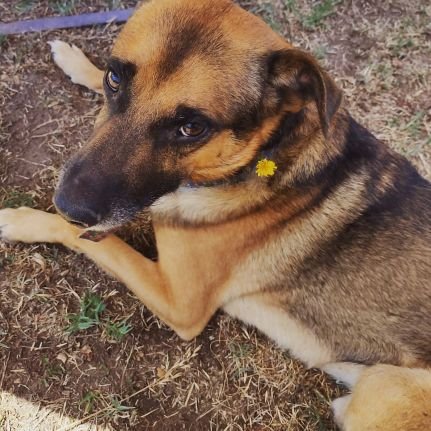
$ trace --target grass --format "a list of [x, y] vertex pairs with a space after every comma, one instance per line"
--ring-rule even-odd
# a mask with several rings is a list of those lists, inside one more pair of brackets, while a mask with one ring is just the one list
[[7, 265], [11, 265], [14, 261], [14, 256], [13, 254], [9, 254], [9, 255], [0, 256], [0, 270], [5, 268]]
[[310, 13], [302, 17], [302, 22], [305, 28], [310, 29], [314, 29], [324, 24], [325, 19], [334, 14], [336, 10], [336, 6], [340, 4], [342, 0], [323, 0], [313, 6]]
[[402, 129], [407, 131], [412, 139], [416, 139], [421, 132], [422, 126], [426, 116], [426, 112], [424, 111], [420, 111], [416, 113], [415, 113], [407, 123]]
[[106, 307], [101, 297], [91, 292], [87, 292], [80, 301], [80, 308], [78, 313], [72, 313], [67, 315], [68, 325], [65, 331], [71, 334], [88, 329], [100, 323], [100, 316]]
[[8, 39], [7, 35], [1, 34], [0, 32], [0, 47], [6, 44], [6, 43]]
[[110, 10], [120, 9], [119, 8], [121, 7], [122, 3], [122, 1], [120, 0], [108, 0], [108, 6]]
[[248, 363], [247, 358], [253, 354], [253, 348], [251, 345], [243, 343], [230, 343], [228, 347], [232, 358], [235, 365], [233, 368], [233, 377], [238, 380], [246, 378], [248, 374], [254, 373], [254, 368]]
[[132, 330], [132, 325], [125, 320], [114, 322], [108, 318], [103, 320], [101, 317], [106, 308], [105, 304], [100, 296], [92, 292], [86, 292], [80, 300], [79, 313], [71, 313], [66, 316], [68, 323], [65, 331], [69, 334], [75, 334], [79, 332], [85, 331], [96, 326], [100, 327], [106, 338], [112, 342], [121, 342], [126, 335]]
[[132, 330], [132, 326], [125, 321], [117, 322], [113, 322], [109, 321], [104, 322], [104, 330], [106, 335], [108, 339], [119, 342]]
[[280, 21], [280, 17], [279, 12], [273, 1], [269, 0], [265, 0], [260, 2], [251, 8], [252, 12], [261, 16], [264, 21], [275, 31], [280, 31], [282, 26]]
[[390, 49], [393, 55], [399, 58], [403, 58], [409, 50], [415, 46], [415, 42], [412, 38], [403, 36], [404, 35], [399, 35], [395, 40], [393, 44], [390, 45]]
[[37, 0], [20, 0], [16, 5], [15, 7], [17, 11], [21, 13], [30, 11], [35, 5], [37, 2]]
[[[343, 392], [320, 372], [308, 370], [256, 331], [233, 320], [221, 313], [214, 318], [201, 336], [190, 342], [181, 341], [128, 291], [81, 256], [54, 245], [13, 246], [0, 244], [0, 358], [4, 389], [72, 416], [100, 423], [107, 422], [114, 430], [151, 429], [248, 430], [335, 431], [328, 403]], [[428, 108], [431, 91], [431, 47], [429, 39], [431, 11], [419, 0], [394, 0], [391, 8], [385, 9], [376, 1], [359, 8], [346, 1], [290, 0], [241, 0], [241, 4], [261, 16], [296, 45], [316, 54], [344, 90], [344, 102], [355, 118], [392, 147], [406, 155], [426, 177], [431, 178], [431, 115]], [[74, 43], [85, 50], [98, 64], [103, 65], [119, 29], [116, 25], [8, 37], [0, 51], [0, 207], [29, 205], [52, 211], [52, 195], [61, 164], [88, 140], [100, 105], [100, 98], [69, 82], [52, 63], [47, 41], [58, 38]], [[136, 5], [134, 0], [74, 0], [50, 1], [13, 0], [0, 3], [0, 14], [3, 21], [27, 19], [64, 12], [81, 13]], [[137, 225], [120, 232], [136, 248], [148, 234], [148, 228]]]
[[328, 49], [326, 46], [322, 45], [317, 45], [313, 50], [313, 55], [320, 61], [322, 61], [326, 59], [328, 54]]
[[28, 206], [33, 207], [35, 204], [34, 196], [30, 193], [20, 191], [16, 189], [10, 189], [12, 190], [4, 191], [0, 196], [0, 208], [17, 208], [23, 206]]
[[120, 397], [115, 395], [110, 397], [111, 410], [108, 410], [107, 415], [111, 416], [118, 417], [125, 413], [129, 412], [129, 411], [134, 409], [134, 407], [124, 405]]
[[[300, 21], [303, 27], [308, 30], [315, 30], [316, 28], [323, 27], [325, 23], [325, 20], [336, 12], [336, 7], [342, 3], [342, 0], [320, 0], [316, 3], [306, 2], [299, 2], [296, 0], [284, 0], [284, 6], [288, 14], [290, 14]], [[304, 5], [307, 6], [311, 3], [311, 4], [308, 10], [304, 10]]]
[[42, 356], [42, 365], [44, 369], [44, 377], [45, 375], [44, 384], [49, 387], [50, 381], [54, 380], [61, 381], [61, 377], [65, 374], [65, 369], [59, 361], [52, 361], [46, 356]]
[[97, 392], [90, 390], [85, 393], [80, 401], [80, 405], [83, 409], [85, 414], [87, 415], [93, 412], [93, 410], [95, 406], [100, 398], [100, 394]]
[[89, 390], [85, 392], [80, 401], [80, 406], [83, 411], [85, 415], [91, 415], [95, 411], [99, 410], [103, 410], [103, 417], [111, 417], [118, 418], [129, 412], [135, 408], [133, 407], [124, 405], [122, 400], [120, 396], [116, 395], [112, 395], [106, 398], [98, 391]]
[[297, 0], [284, 0], [284, 5], [288, 12], [293, 14], [298, 15], [298, 7]]
[[[77, 0], [48, 0], [48, 5], [50, 9], [54, 12], [58, 14], [64, 15], [68, 15], [72, 13], [75, 7]], [[38, 0], [20, 0], [15, 7], [18, 13], [22, 14], [30, 11], [33, 9], [38, 7], [40, 3]]]
[[49, 0], [49, 3], [52, 9], [57, 13], [61, 15], [69, 15], [74, 11], [76, 0]]

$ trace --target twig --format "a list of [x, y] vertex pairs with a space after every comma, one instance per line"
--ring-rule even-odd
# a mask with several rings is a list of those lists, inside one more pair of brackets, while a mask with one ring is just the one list
[[9, 350], [7, 358], [5, 362], [4, 366], [0, 383], [0, 389], [2, 389], [6, 371], [8, 364], [10, 356], [10, 352]]

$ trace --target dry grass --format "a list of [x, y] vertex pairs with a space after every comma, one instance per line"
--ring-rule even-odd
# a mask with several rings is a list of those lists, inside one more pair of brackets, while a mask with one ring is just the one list
[[[219, 314], [199, 338], [189, 343], [182, 342], [131, 296], [125, 288], [102, 273], [85, 259], [56, 246], [3, 246], [0, 256], [0, 326], [1, 388], [80, 418], [106, 422], [115, 429], [270, 430], [334, 430], [327, 405], [340, 391], [319, 372], [307, 370], [255, 331]], [[387, 0], [384, 7], [373, 1], [304, 0], [243, 0], [242, 5], [264, 17], [272, 26], [298, 45], [313, 52], [337, 78], [353, 114], [379, 137], [410, 158], [425, 175], [431, 178], [431, 7], [421, 0]], [[53, 66], [46, 41], [58, 38], [78, 44], [101, 66], [119, 27], [111, 26], [0, 38], [0, 207], [24, 204], [50, 210], [52, 192], [61, 162], [87, 139], [100, 103], [100, 98], [72, 84]], [[134, 1], [26, 0], [0, 1], [0, 16], [6, 21], [16, 19], [134, 5]], [[88, 329], [70, 334], [66, 332], [69, 314], [78, 312], [86, 291], [97, 292], [106, 308], [100, 315], [100, 322]], [[124, 321], [133, 328], [131, 332], [116, 339], [105, 325]], [[131, 238], [131, 229], [125, 229], [124, 236]]]

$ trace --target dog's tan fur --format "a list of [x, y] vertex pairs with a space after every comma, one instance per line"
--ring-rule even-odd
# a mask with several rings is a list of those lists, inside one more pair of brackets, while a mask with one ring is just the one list
[[[69, 224], [62, 217], [26, 208], [0, 211], [1, 236], [8, 241], [57, 242], [86, 255], [129, 287], [137, 297], [184, 339], [196, 337], [219, 307], [247, 323], [253, 324], [309, 366], [326, 367], [335, 362], [388, 363], [405, 366], [423, 366], [431, 363], [429, 339], [431, 332], [431, 227], [430, 223], [431, 187], [404, 158], [394, 153], [354, 122], [341, 102], [341, 93], [333, 81], [311, 56], [295, 48], [271, 31], [264, 23], [228, 1], [157, 0], [145, 3], [127, 23], [114, 46], [113, 56], [123, 64], [133, 64], [133, 76], [117, 95], [105, 88], [106, 102], [96, 123], [94, 137], [66, 168], [56, 195], [75, 205], [93, 204], [102, 198], [103, 205], [137, 190], [151, 195], [150, 205], [159, 256], [157, 263], [145, 258], [112, 234], [98, 243], [79, 238], [84, 229]], [[219, 125], [204, 143], [191, 148], [156, 137], [165, 132], [163, 126], [183, 104], [197, 108]], [[91, 66], [83, 54], [60, 43], [53, 44], [55, 62], [77, 82], [100, 92], [102, 72]], [[275, 177], [259, 178], [254, 171], [256, 162], [270, 148], [278, 167]], [[130, 219], [112, 205], [110, 216], [100, 218], [92, 230], [107, 230]], [[112, 174], [121, 175], [121, 192], [114, 196], [109, 182]], [[174, 184], [153, 195], [164, 181]]]
[[353, 394], [338, 399], [333, 402], [334, 415], [337, 423], [343, 431], [423, 431], [431, 429], [431, 370], [401, 368], [388, 365], [377, 365], [364, 370], [359, 370], [353, 380], [351, 371], [346, 376], [343, 367], [333, 366], [330, 371], [335, 378], [348, 384], [353, 390]]

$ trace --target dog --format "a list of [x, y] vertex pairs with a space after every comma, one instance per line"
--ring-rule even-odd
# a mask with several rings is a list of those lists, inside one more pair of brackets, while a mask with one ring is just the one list
[[431, 371], [422, 369], [410, 369], [387, 365], [377, 365], [366, 369], [357, 366], [357, 373], [353, 373], [349, 370], [345, 376], [342, 365], [328, 370], [333, 377], [347, 385], [353, 389], [353, 394], [337, 399], [332, 403], [332, 407], [336, 422], [343, 431], [365, 431], [369, 430], [388, 431], [423, 431], [431, 429]]
[[[228, 0], [161, 0], [145, 2], [125, 25], [114, 46], [106, 72], [96, 69], [79, 49], [60, 42], [52, 43], [55, 62], [77, 83], [104, 94], [105, 101], [89, 143], [65, 165], [54, 198], [58, 215], [27, 208], [0, 210], [1, 237], [7, 241], [60, 243], [79, 253], [83, 253], [124, 284], [183, 339], [189, 340], [199, 335], [218, 308], [259, 329], [308, 366], [325, 370], [338, 365], [355, 375], [358, 364], [385, 363], [405, 367], [425, 367], [431, 364], [431, 186], [405, 158], [391, 150], [351, 117], [336, 83], [311, 55], [291, 45], [259, 19]], [[112, 233], [144, 209], [150, 210], [157, 244], [158, 261], [147, 259]], [[87, 239], [96, 231], [99, 241]]]

